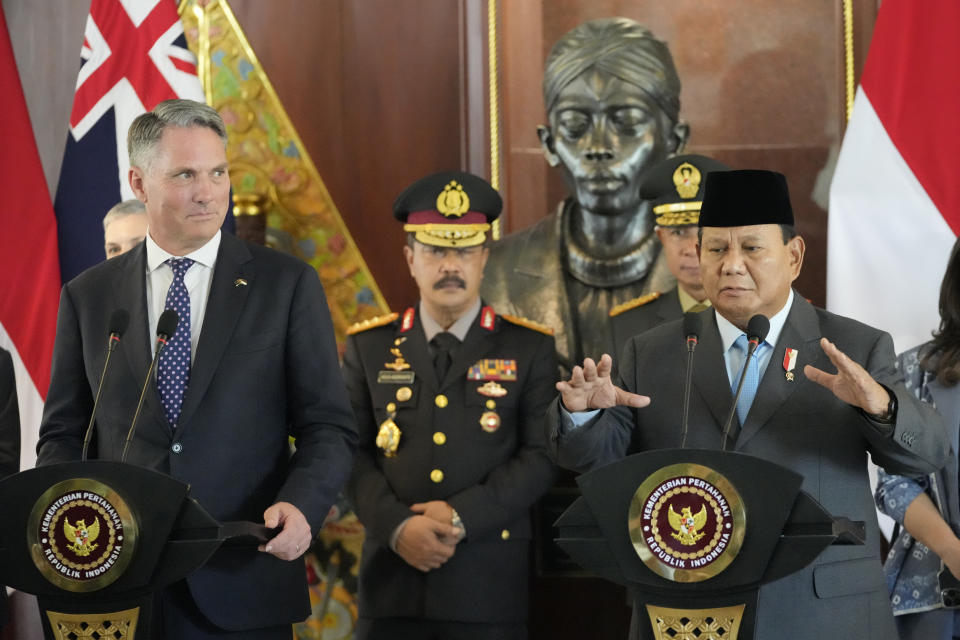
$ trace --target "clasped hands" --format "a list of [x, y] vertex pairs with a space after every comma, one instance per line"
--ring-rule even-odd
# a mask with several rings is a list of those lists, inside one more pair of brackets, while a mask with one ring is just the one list
[[[604, 353], [599, 362], [587, 357], [582, 366], [574, 366], [570, 380], [556, 383], [556, 389], [560, 392], [563, 405], [570, 412], [586, 411], [621, 406], [640, 408], [647, 406], [652, 401], [649, 397], [626, 391], [613, 384], [611, 378], [612, 358]], [[837, 374], [829, 374], [810, 365], [804, 366], [804, 374], [812, 381], [828, 389], [839, 399], [853, 406], [858, 407], [871, 416], [885, 416], [889, 402], [889, 395], [885, 388], [874, 380], [865, 369], [842, 352], [831, 341], [821, 337], [820, 346], [837, 370]]]
[[396, 552], [407, 563], [417, 569], [424, 572], [439, 568], [453, 556], [457, 545], [464, 537], [464, 530], [451, 525], [453, 509], [446, 501], [438, 500], [424, 503], [414, 503], [410, 508], [415, 514], [408, 519], [401, 529], [395, 543]]

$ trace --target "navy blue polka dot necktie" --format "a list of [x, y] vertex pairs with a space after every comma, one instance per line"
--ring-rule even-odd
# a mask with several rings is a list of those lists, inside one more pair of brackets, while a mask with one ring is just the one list
[[163, 408], [171, 426], [175, 427], [180, 416], [183, 399], [190, 375], [191, 357], [191, 319], [189, 294], [183, 280], [188, 269], [193, 265], [194, 261], [188, 258], [171, 258], [166, 261], [173, 271], [173, 280], [168, 290], [164, 309], [173, 309], [180, 316], [175, 334], [169, 339], [160, 357], [158, 364], [158, 387]]

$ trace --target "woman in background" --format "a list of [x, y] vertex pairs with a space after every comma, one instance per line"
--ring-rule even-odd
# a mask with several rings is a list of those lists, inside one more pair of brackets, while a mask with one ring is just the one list
[[934, 639], [950, 640], [960, 635], [960, 609], [948, 608], [943, 603], [960, 605], [939, 589], [938, 575], [942, 568], [960, 579], [960, 500], [958, 496], [958, 433], [960, 429], [960, 282], [960, 240], [953, 247], [941, 287], [939, 305], [941, 323], [932, 340], [901, 354], [897, 360], [907, 386], [922, 400], [935, 406], [943, 417], [952, 446], [952, 454], [945, 468], [924, 478], [911, 478], [886, 474], [881, 468], [875, 497], [879, 510], [900, 522], [901, 530], [892, 546], [884, 566], [896, 621], [902, 640]]

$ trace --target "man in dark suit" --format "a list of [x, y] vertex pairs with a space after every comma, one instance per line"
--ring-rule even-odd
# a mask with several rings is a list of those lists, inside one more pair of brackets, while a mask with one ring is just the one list
[[468, 639], [518, 640], [526, 637], [528, 556], [532, 535], [530, 508], [552, 483], [555, 470], [544, 449], [541, 417], [552, 399], [557, 367], [554, 342], [548, 330], [521, 319], [497, 315], [480, 300], [478, 290], [488, 252], [484, 243], [489, 224], [501, 211], [501, 198], [487, 182], [470, 174], [452, 172], [432, 175], [411, 185], [395, 202], [394, 213], [409, 233], [404, 255], [422, 296], [418, 306], [352, 327], [345, 359], [345, 378], [361, 432], [357, 463], [348, 486], [366, 534], [359, 575], [359, 640], [425, 640]]
[[[0, 480], [19, 471], [21, 439], [18, 400], [16, 388], [15, 373], [10, 353], [0, 347]], [[7, 622], [8, 618], [6, 588], [0, 584], [0, 629]]]
[[[322, 288], [314, 269], [295, 258], [241, 241], [219, 230], [230, 202], [225, 126], [217, 113], [206, 105], [186, 100], [170, 100], [134, 121], [128, 136], [133, 193], [146, 204], [149, 232], [144, 244], [92, 268], [65, 285], [61, 295], [51, 383], [42, 420], [38, 450], [38, 464], [77, 460], [104, 359], [109, 317], [115, 309], [127, 309], [131, 320], [104, 382], [91, 457], [119, 461], [151, 356], [152, 335], [164, 308], [176, 308], [181, 321], [160, 358], [155, 379], [150, 382], [127, 462], [164, 472], [191, 485], [191, 493], [216, 519], [261, 521], [282, 530], [258, 551], [240, 547], [222, 549], [200, 570], [162, 594], [158, 607], [164, 638], [291, 638], [290, 623], [304, 619], [310, 612], [303, 565], [293, 561], [306, 551], [349, 471], [356, 442], [355, 424], [339, 373], [333, 330]], [[288, 438], [295, 438], [296, 452], [290, 455]]]
[[620, 304], [609, 311], [611, 327], [615, 346], [614, 355], [619, 357], [628, 339], [658, 325], [681, 318], [685, 312], [705, 310], [710, 304], [700, 276], [697, 248], [697, 227], [706, 175], [711, 171], [729, 170], [728, 166], [702, 155], [688, 154], [666, 159], [651, 168], [640, 189], [640, 198], [651, 201], [656, 220], [655, 232], [662, 245], [661, 254], [678, 285], [664, 292], [653, 292]]
[[[700, 261], [703, 283], [715, 312], [706, 311], [694, 368], [687, 447], [719, 449], [725, 437], [723, 428], [745, 357], [746, 329], [750, 318], [759, 313], [770, 318], [770, 330], [752, 358], [747, 380], [754, 390], [741, 396], [727, 440], [732, 450], [776, 462], [804, 476], [802, 488], [832, 513], [866, 523], [866, 544], [829, 546], [809, 567], [760, 588], [755, 638], [897, 638], [878, 557], [879, 536], [865, 463], [866, 451], [883, 467], [914, 475], [933, 471], [945, 462], [948, 447], [941, 419], [907, 391], [895, 368], [892, 339], [881, 331], [813, 307], [790, 287], [801, 270], [805, 244], [793, 231], [793, 217], [783, 175], [765, 171], [732, 171], [709, 173], [700, 218]], [[587, 359], [568, 381], [557, 384], [562, 396], [549, 411], [550, 451], [563, 466], [582, 471], [616, 460], [632, 452], [678, 447], [686, 346], [681, 321], [674, 321], [632, 338], [625, 348], [618, 388], [610, 379], [611, 358], [604, 354], [599, 364]]]

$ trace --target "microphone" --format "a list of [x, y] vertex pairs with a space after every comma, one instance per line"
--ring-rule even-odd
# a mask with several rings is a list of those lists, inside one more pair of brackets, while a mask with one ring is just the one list
[[747, 356], [741, 368], [740, 379], [733, 401], [731, 408], [724, 427], [722, 439], [722, 450], [726, 450], [729, 430], [736, 410], [738, 401], [745, 381], [745, 372], [755, 351], [759, 345], [766, 337], [770, 328], [769, 319], [761, 314], [756, 314], [749, 320], [746, 333], [748, 338], [748, 349]]
[[692, 368], [694, 352], [698, 342], [698, 336], [701, 330], [702, 319], [699, 313], [686, 312], [683, 318], [683, 332], [685, 336], [687, 352], [687, 364], [684, 388], [684, 398], [682, 408], [682, 428], [680, 444], [680, 449], [684, 448], [688, 430], [689, 400], [692, 383]]
[[141, 411], [147, 389], [151, 381], [154, 369], [163, 349], [171, 336], [175, 333], [179, 320], [178, 314], [172, 309], [166, 309], [160, 315], [157, 326], [157, 337], [154, 356], [149, 367], [141, 392], [134, 416], [127, 434], [120, 462], [125, 462], [137, 421]]
[[112, 312], [108, 322], [109, 334], [106, 359], [102, 370], [89, 422], [85, 434], [82, 447], [81, 462], [87, 459], [89, 444], [91, 439], [93, 426], [100, 397], [111, 356], [113, 352], [119, 344], [121, 338], [129, 323], [129, 313], [123, 309], [117, 309]]

